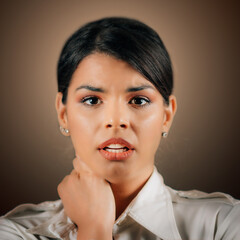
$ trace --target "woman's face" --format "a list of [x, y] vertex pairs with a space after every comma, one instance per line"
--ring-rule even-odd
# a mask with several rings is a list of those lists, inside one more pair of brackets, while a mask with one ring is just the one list
[[[127, 63], [104, 54], [99, 53], [95, 53], [86, 57], [82, 60], [74, 73], [68, 90], [67, 101], [65, 105], [61, 103], [62, 94], [58, 92], [56, 103], [60, 125], [68, 129], [71, 137], [75, 152], [95, 173], [112, 183], [116, 183], [138, 178], [149, 176], [152, 171], [154, 163], [154, 157], [160, 141], [162, 132], [169, 130], [176, 106], [174, 96], [170, 96], [170, 105], [167, 107], [164, 103], [163, 98], [153, 84], [147, 80]], [[99, 151], [98, 146], [110, 138], [123, 138], [134, 146], [133, 154], [128, 158], [124, 160], [110, 160], [103, 157]], [[90, 86], [96, 88], [96, 92], [85, 87]], [[141, 90], [134, 89], [142, 86], [147, 86]]]

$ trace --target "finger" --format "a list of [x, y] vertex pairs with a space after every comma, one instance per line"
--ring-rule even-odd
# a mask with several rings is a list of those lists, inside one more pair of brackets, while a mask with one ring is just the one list
[[88, 175], [93, 173], [91, 169], [89, 168], [87, 164], [78, 157], [76, 157], [73, 161], [74, 167], [79, 174], [80, 172], [80, 175], [87, 174], [88, 174]]
[[77, 157], [73, 159], [73, 166], [75, 170], [79, 173], [80, 173], [80, 168]]
[[76, 177], [79, 178], [80, 176], [79, 172], [78, 172], [74, 169], [73, 169], [70, 174], [71, 175]]
[[79, 172], [81, 171], [78, 161], [81, 160], [79, 156], [77, 155], [79, 154], [75, 154], [75, 158], [73, 160], [73, 166], [76, 171]]

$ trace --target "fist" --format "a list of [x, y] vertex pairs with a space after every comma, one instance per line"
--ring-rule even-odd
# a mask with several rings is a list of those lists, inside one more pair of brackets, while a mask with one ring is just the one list
[[98, 236], [107, 236], [111, 239], [113, 225], [115, 220], [115, 200], [110, 185], [106, 180], [99, 177], [77, 156], [73, 161], [74, 168], [70, 174], [70, 175], [65, 176], [61, 183], [58, 185], [57, 190], [64, 206], [64, 210], [68, 216], [78, 227], [78, 236], [85, 236], [81, 239]]

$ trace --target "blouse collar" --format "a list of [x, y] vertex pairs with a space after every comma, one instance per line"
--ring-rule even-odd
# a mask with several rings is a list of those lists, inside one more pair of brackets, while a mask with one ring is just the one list
[[[163, 178], [157, 171], [155, 166], [152, 175], [142, 189], [117, 220], [114, 225], [113, 231], [113, 235], [117, 234], [123, 223], [127, 223], [129, 217], [155, 235], [161, 239], [166, 240], [181, 240], [174, 216], [171, 196], [167, 188], [164, 184]], [[55, 211], [52, 210], [53, 206], [47, 205], [45, 210], [53, 211], [52, 216], [45, 222], [28, 229], [27, 232], [53, 238], [70, 239], [77, 236], [77, 229], [75, 225], [67, 215], [65, 214], [61, 200], [54, 201], [56, 206]]]

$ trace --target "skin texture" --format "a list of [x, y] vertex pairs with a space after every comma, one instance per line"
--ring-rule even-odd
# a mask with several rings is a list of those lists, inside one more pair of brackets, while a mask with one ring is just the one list
[[[169, 106], [165, 105], [163, 98], [153, 84], [146, 79], [126, 62], [122, 61], [101, 53], [94, 53], [83, 59], [74, 73], [69, 87], [66, 105], [62, 103], [62, 93], [58, 93], [56, 97], [56, 107], [60, 126], [67, 128], [72, 141], [77, 158], [73, 160], [74, 170], [71, 174], [65, 177], [58, 187], [58, 193], [62, 200], [66, 213], [83, 231], [79, 231], [78, 239], [111, 239], [112, 229], [114, 222], [141, 189], [152, 173], [154, 164], [154, 157], [160, 142], [162, 131], [168, 132], [170, 128], [176, 109], [176, 97], [171, 94]], [[99, 144], [113, 137], [120, 137], [131, 143], [134, 147], [134, 154], [125, 161], [110, 161], [102, 157], [98, 150]], [[87, 89], [76, 89], [83, 85], [89, 85], [104, 89], [105, 93], [91, 91]], [[140, 85], [148, 85], [152, 87], [137, 92], [126, 92], [126, 88], [142, 86]], [[75, 202], [80, 206], [88, 206], [86, 211], [79, 211], [80, 207], [73, 207]], [[89, 231], [94, 228], [98, 230], [90, 236]], [[81, 223], [81, 218], [88, 224]], [[92, 187], [92, 183], [97, 187]]]

